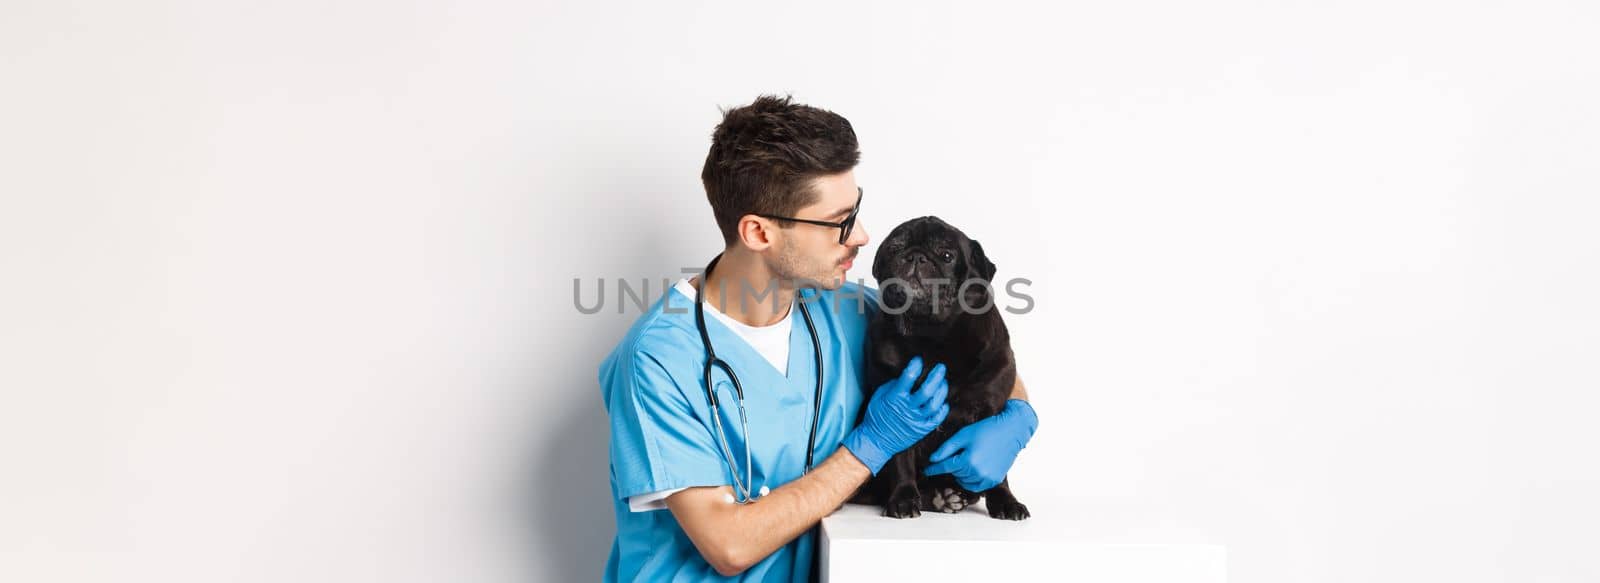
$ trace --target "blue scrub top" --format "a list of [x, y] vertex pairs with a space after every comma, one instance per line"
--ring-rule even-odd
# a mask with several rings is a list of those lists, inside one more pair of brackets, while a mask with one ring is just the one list
[[[599, 368], [599, 382], [610, 421], [610, 478], [617, 529], [603, 581], [751, 581], [772, 582], [809, 581], [815, 544], [813, 528], [736, 577], [721, 577], [701, 555], [668, 509], [632, 512], [626, 499], [631, 496], [682, 487], [733, 485], [732, 471], [716, 436], [702, 376], [706, 355], [695, 324], [693, 300], [671, 287], [636, 322]], [[802, 315], [793, 314], [787, 377], [718, 319], [707, 315], [704, 322], [716, 353], [734, 369], [744, 389], [753, 467], [752, 494], [764, 486], [774, 489], [803, 475], [815, 388], [814, 350]], [[847, 282], [837, 290], [802, 289], [822, 348], [825, 375], [814, 457], [816, 466], [831, 455], [854, 424], [863, 401], [866, 325], [878, 308], [878, 290]], [[743, 480], [746, 436], [742, 434], [734, 390], [719, 368], [711, 375], [717, 391], [722, 426]]]

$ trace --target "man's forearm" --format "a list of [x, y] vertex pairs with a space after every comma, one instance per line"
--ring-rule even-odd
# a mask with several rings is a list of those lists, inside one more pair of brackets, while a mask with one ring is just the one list
[[1013, 388], [1009, 399], [1020, 399], [1026, 401], [1028, 398], [1026, 390], [1019, 373], [1015, 377]]
[[861, 485], [871, 478], [871, 471], [844, 447], [840, 447], [807, 475], [781, 486], [750, 504], [738, 506], [733, 521], [739, 547], [733, 554], [741, 569], [754, 564], [802, 534], [845, 502]]
[[913, 360], [897, 378], [879, 387], [864, 406], [863, 422], [844, 437], [843, 444], [812, 471], [746, 504], [735, 504], [727, 498], [730, 488], [726, 485], [688, 488], [667, 497], [668, 508], [704, 558], [723, 576], [739, 574], [802, 534], [846, 501], [870, 476], [892, 456], [910, 446], [937, 428], [948, 414], [948, 385], [943, 364], [935, 364], [915, 393], [910, 392], [923, 368], [920, 358]]

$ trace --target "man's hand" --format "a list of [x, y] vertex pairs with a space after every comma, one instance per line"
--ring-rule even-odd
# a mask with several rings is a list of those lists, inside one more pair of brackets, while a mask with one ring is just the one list
[[914, 445], [943, 422], [948, 415], [946, 368], [944, 364], [935, 364], [916, 392], [912, 392], [923, 369], [923, 360], [918, 356], [911, 359], [898, 377], [882, 384], [872, 395], [865, 408], [863, 421], [845, 437], [841, 445], [846, 448], [876, 476], [894, 455]]
[[961, 487], [973, 492], [982, 492], [994, 487], [1004, 480], [1020, 451], [1026, 446], [1037, 426], [1037, 417], [1031, 406], [1024, 400], [1010, 399], [1000, 413], [978, 421], [961, 429], [937, 449], [929, 458], [932, 463], [925, 471], [925, 475], [951, 473]]

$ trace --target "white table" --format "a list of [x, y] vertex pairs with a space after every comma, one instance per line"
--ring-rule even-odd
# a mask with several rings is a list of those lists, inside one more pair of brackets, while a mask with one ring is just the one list
[[847, 504], [823, 520], [819, 542], [821, 580], [825, 583], [883, 583], [893, 581], [920, 583], [932, 581], [995, 582], [1042, 581], [1113, 583], [1222, 583], [1226, 581], [1226, 549], [1203, 534], [1175, 527], [1159, 518], [1136, 510], [1075, 506], [1060, 508], [1038, 508], [1030, 504], [1032, 518], [1019, 522], [991, 519], [982, 503], [957, 514], [925, 513], [914, 519], [883, 518], [880, 507]]

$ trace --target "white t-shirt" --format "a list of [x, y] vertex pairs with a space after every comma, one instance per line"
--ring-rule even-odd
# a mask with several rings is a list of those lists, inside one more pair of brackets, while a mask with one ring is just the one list
[[[787, 375], [787, 364], [789, 359], [790, 339], [793, 324], [794, 308], [792, 304], [783, 319], [772, 325], [759, 327], [751, 326], [738, 321], [716, 309], [714, 303], [706, 303], [704, 307], [706, 313], [716, 318], [762, 355], [780, 374]], [[628, 497], [630, 511], [637, 512], [666, 509], [665, 498], [685, 488], [677, 488]], [[696, 300], [697, 292], [686, 277], [673, 286], [692, 301]]]

